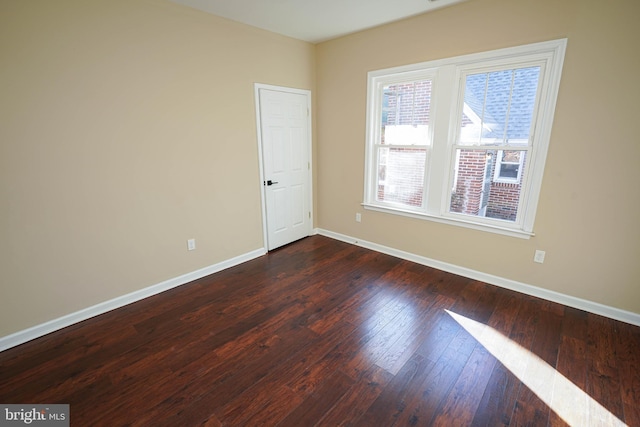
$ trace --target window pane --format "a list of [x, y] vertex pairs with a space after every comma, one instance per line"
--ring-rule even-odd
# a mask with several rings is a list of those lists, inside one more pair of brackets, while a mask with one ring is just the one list
[[512, 78], [512, 70], [487, 73], [487, 81], [486, 103], [484, 107], [483, 125], [482, 132], [481, 144], [501, 144], [505, 138], [505, 126], [507, 122], [507, 115], [509, 112], [509, 108]]
[[383, 86], [381, 129], [381, 144], [390, 145], [428, 145], [428, 131], [431, 97], [431, 79], [413, 82]]
[[502, 151], [498, 151], [498, 160], [494, 177], [497, 181], [516, 184], [519, 182], [522, 168], [524, 163], [524, 158], [527, 152], [515, 150], [506, 150]]
[[482, 120], [484, 108], [486, 101], [486, 96], [487, 74], [473, 74], [467, 76], [464, 92], [464, 98], [463, 111], [461, 119], [460, 139], [461, 143], [470, 144], [478, 144], [481, 138]]
[[499, 175], [502, 178], [517, 179], [518, 176], [519, 164], [502, 164]]
[[520, 163], [521, 151], [511, 150], [504, 150], [506, 151], [502, 151], [502, 155], [501, 162], [506, 163]]
[[526, 68], [514, 69], [467, 75], [465, 81], [463, 110], [460, 125], [460, 143], [464, 145], [484, 145], [527, 144], [529, 137], [539, 78], [540, 66]]
[[[518, 170], [521, 166], [519, 160], [522, 155], [524, 161], [525, 151], [508, 151], [502, 152], [502, 158], [498, 158], [499, 150], [480, 150], [458, 149], [456, 155], [456, 164], [454, 184], [451, 197], [449, 211], [455, 213], [512, 221], [516, 220], [521, 191], [521, 182], [506, 183], [493, 180], [496, 175], [496, 169], [501, 167], [500, 176], [515, 181], [518, 176]], [[518, 163], [501, 163], [504, 158], [516, 158]]]
[[378, 151], [378, 176], [377, 201], [396, 203], [411, 207], [422, 207], [426, 153], [426, 148], [409, 148], [381, 147]]
[[517, 69], [514, 73], [514, 85], [508, 125], [508, 137], [509, 143], [521, 143], [526, 144], [529, 139], [538, 85], [540, 71], [540, 67], [531, 67], [529, 68]]

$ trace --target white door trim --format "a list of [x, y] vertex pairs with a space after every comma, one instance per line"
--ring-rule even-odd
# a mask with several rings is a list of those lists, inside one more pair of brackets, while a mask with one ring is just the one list
[[311, 91], [309, 90], [264, 84], [258, 83], [254, 83], [254, 97], [256, 116], [256, 129], [258, 148], [258, 158], [260, 178], [259, 183], [260, 187], [263, 235], [264, 248], [267, 252], [269, 247], [268, 240], [267, 216], [266, 197], [266, 187], [263, 185], [266, 178], [264, 174], [263, 155], [263, 146], [261, 126], [260, 97], [260, 90], [263, 89], [288, 93], [304, 95], [307, 99], [308, 119], [309, 126], [307, 127], [308, 153], [309, 162], [308, 173], [308, 189], [310, 217], [309, 235], [313, 234], [313, 175], [312, 146], [312, 121], [311, 98]]

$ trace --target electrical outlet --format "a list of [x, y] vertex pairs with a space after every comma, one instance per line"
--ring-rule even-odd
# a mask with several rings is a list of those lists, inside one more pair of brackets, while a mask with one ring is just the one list
[[356, 213], [355, 218], [356, 222], [361, 222], [361, 213], [357, 212], [359, 213]]
[[536, 250], [534, 256], [534, 262], [539, 263], [543, 263], [545, 258], [546, 252], [541, 250]]
[[195, 250], [196, 248], [196, 246], [195, 239], [188, 239], [187, 243], [187, 247], [189, 251]]

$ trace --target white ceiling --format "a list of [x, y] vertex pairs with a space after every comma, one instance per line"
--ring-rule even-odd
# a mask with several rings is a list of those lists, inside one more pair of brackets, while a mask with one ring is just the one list
[[313, 43], [324, 41], [351, 33], [427, 12], [466, 0], [170, 0], [174, 2], [266, 30]]

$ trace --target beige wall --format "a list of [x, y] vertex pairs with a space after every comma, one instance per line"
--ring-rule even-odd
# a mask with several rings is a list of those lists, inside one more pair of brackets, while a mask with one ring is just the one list
[[[635, 127], [640, 115], [640, 86], [637, 79], [640, 6], [633, 0], [602, 2], [586, 0], [475, 0], [428, 14], [314, 46], [221, 19], [162, 0], [6, 0], [0, 4], [0, 337], [262, 247], [259, 176], [253, 93], [253, 82], [314, 89], [316, 133], [314, 143], [316, 226], [413, 253], [615, 307], [640, 313], [639, 173], [640, 144]], [[362, 210], [366, 75], [369, 70], [568, 36], [568, 48], [534, 238], [525, 240]], [[548, 251], [543, 266], [532, 262], [535, 248]], [[187, 238], [197, 238], [197, 251], [186, 252]], [[353, 222], [356, 211], [363, 211], [363, 223]]]
[[[0, 9], [0, 337], [263, 247], [253, 82], [313, 89], [315, 46], [238, 24], [162, 0], [3, 0]], [[198, 250], [188, 253], [185, 240], [195, 237]]]
[[[640, 166], [640, 141], [638, 130], [640, 115], [640, 50], [639, 3], [635, 0], [608, 2], [585, 0], [472, 0], [428, 14], [320, 44], [317, 48], [317, 183], [318, 227], [449, 263], [622, 309], [640, 313]], [[535, 229], [536, 237], [525, 240], [362, 209], [365, 137], [366, 73], [371, 70], [564, 37], [569, 39]], [[544, 265], [532, 263], [535, 249], [546, 250], [547, 256]], [[363, 211], [362, 224], [355, 223], [354, 215]]]

